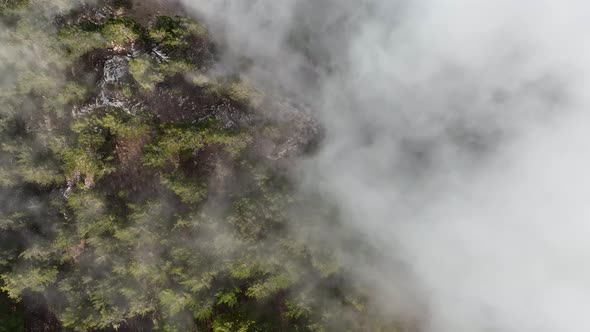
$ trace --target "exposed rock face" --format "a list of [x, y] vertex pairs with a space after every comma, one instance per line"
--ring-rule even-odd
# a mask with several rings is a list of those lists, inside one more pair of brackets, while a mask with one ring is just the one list
[[316, 144], [322, 135], [322, 128], [319, 122], [313, 116], [312, 110], [305, 105], [297, 103], [293, 100], [274, 96], [269, 100], [262, 118], [269, 119], [278, 126], [275, 129], [259, 131], [255, 138], [258, 154], [281, 167], [288, 167], [293, 163], [295, 158], [313, 149]]
[[90, 4], [81, 5], [68, 15], [66, 16], [61, 16], [57, 18], [57, 22], [59, 26], [87, 23], [100, 24], [104, 23], [107, 19], [115, 14], [115, 9], [110, 3], [106, 3], [102, 6], [97, 6]]
[[252, 125], [257, 117], [256, 113], [244, 106], [232, 100], [226, 96], [218, 96], [209, 92], [204, 88], [192, 85], [186, 81], [184, 77], [179, 75], [157, 85], [153, 95], [149, 96], [145, 103], [163, 122], [185, 122], [198, 123], [212, 119], [218, 121], [222, 128], [229, 129], [243, 128]]
[[96, 62], [99, 67], [95, 69], [99, 78], [97, 84], [98, 90], [96, 96], [87, 103], [81, 107], [75, 108], [73, 112], [74, 116], [78, 116], [82, 114], [87, 114], [96, 110], [111, 108], [116, 108], [121, 109], [130, 114], [135, 114], [142, 108], [142, 102], [129, 96], [125, 96], [120, 87], [130, 83], [132, 79], [129, 73], [129, 60], [133, 55], [123, 53], [123, 54], [111, 52], [105, 53], [103, 58]]
[[277, 146], [269, 158], [276, 160], [289, 156], [294, 156], [302, 154], [307, 149], [321, 136], [321, 127], [318, 121], [314, 118], [310, 109], [303, 105], [295, 103], [289, 100], [285, 100], [279, 103], [279, 107], [283, 110], [279, 121], [289, 124], [290, 131], [285, 135], [285, 141]]
[[103, 76], [100, 84], [115, 84], [120, 82], [129, 75], [129, 70], [128, 57], [121, 55], [116, 55], [106, 60], [103, 69]]
[[[129, 44], [122, 46], [94, 50], [83, 56], [74, 74], [92, 73], [96, 89], [92, 95], [84, 104], [74, 107], [72, 115], [77, 116], [114, 109], [120, 109], [133, 115], [143, 112], [153, 113], [162, 123], [185, 123], [198, 124], [214, 120], [220, 128], [227, 130], [246, 130], [252, 133], [258, 156], [280, 165], [290, 165], [293, 158], [303, 153], [318, 140], [321, 135], [320, 125], [314, 118], [310, 109], [305, 106], [279, 96], [266, 96], [255, 108], [246, 100], [238, 100], [223, 92], [216, 91], [215, 83], [196, 84], [180, 73], [166, 78], [154, 85], [153, 89], [138, 91], [136, 82], [130, 72], [130, 61], [140, 57], [161, 65], [179, 59], [193, 63], [200, 72], [205, 73], [214, 61], [214, 47], [206, 36], [189, 36], [186, 46], [179, 50], [164, 47], [155, 41]], [[73, 25], [84, 21], [99, 24], [118, 14], [110, 4], [99, 7], [85, 6], [66, 21]], [[264, 129], [266, 123], [272, 123], [275, 129], [271, 132]], [[130, 147], [117, 146], [125, 161], [124, 151]], [[156, 24], [157, 18], [151, 17], [147, 24]], [[216, 167], [223, 170], [228, 167], [218, 163]], [[136, 153], [141, 146], [132, 149]]]

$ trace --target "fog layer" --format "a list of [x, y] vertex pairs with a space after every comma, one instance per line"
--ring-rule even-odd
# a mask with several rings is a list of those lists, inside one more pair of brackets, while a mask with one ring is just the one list
[[[356, 271], [359, 279], [378, 283], [376, 298], [386, 316], [404, 302], [419, 302], [424, 330], [435, 332], [488, 331], [587, 331], [590, 325], [586, 309], [590, 307], [590, 206], [587, 201], [590, 196], [590, 139], [588, 105], [589, 46], [586, 40], [590, 7], [585, 1], [433, 0], [407, 1], [373, 0], [356, 1], [186, 0], [211, 26], [218, 37], [225, 38], [232, 54], [243, 54], [255, 60], [248, 74], [262, 84], [282, 87], [310, 104], [327, 132], [318, 153], [301, 164], [302, 193], [317, 192], [338, 207], [343, 222], [375, 245], [383, 259], [368, 264], [343, 258]], [[412, 282], [400, 285], [396, 267], [401, 262], [409, 268]], [[325, 228], [321, 236], [326, 243], [336, 242], [336, 230]], [[411, 289], [411, 298], [399, 299], [399, 288]], [[350, 252], [342, 257], [352, 257], [356, 248], [347, 248]]]

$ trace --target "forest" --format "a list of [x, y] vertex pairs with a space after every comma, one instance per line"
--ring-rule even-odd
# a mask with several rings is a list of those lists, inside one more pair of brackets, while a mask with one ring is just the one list
[[[331, 227], [339, 228], [337, 212], [298, 196], [290, 173], [299, 158], [313, 152], [322, 135], [322, 128], [303, 104], [258, 88], [234, 70], [219, 71], [217, 65], [222, 51], [203, 23], [174, 8], [151, 9], [148, 1], [104, 0], [84, 3], [61, 0], [0, 0], [0, 310], [0, 332], [39, 331], [215, 331], [411, 331], [393, 318], [375, 314], [365, 285], [357, 283], [329, 246], [306, 240], [313, 231], [308, 227], [312, 213], [333, 214]], [[304, 205], [309, 215], [293, 214]]]

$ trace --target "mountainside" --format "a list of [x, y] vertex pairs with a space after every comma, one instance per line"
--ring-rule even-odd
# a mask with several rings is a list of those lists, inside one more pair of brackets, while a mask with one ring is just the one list
[[395, 322], [384, 322], [373, 315], [365, 290], [353, 282], [329, 249], [306, 242], [305, 222], [300, 222], [289, 213], [296, 206], [314, 209], [312, 202], [298, 199], [290, 173], [299, 158], [312, 151], [321, 136], [321, 128], [304, 104], [258, 89], [237, 73], [219, 67], [220, 50], [204, 25], [184, 14], [174, 2], [114, 0], [80, 3], [73, 7], [70, 1], [10, 0], [0, 3], [1, 43], [6, 46], [0, 55], [0, 275], [0, 331], [403, 331]]

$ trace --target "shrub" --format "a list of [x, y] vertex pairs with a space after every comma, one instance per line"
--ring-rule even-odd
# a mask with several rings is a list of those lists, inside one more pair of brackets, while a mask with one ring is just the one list
[[110, 21], [105, 24], [102, 29], [102, 34], [105, 39], [113, 45], [117, 46], [121, 46], [132, 43], [136, 41], [140, 38], [140, 34], [138, 33], [136, 28], [129, 22], [114, 20], [116, 21]]
[[84, 31], [79, 26], [70, 26], [60, 30], [58, 34], [58, 40], [70, 58], [75, 59], [88, 52], [95, 49], [106, 47], [106, 42], [99, 32]]
[[129, 71], [132, 76], [142, 89], [149, 90], [153, 90], [156, 84], [164, 80], [164, 75], [162, 74], [155, 68], [150, 60], [145, 58], [136, 58], [129, 61]]

